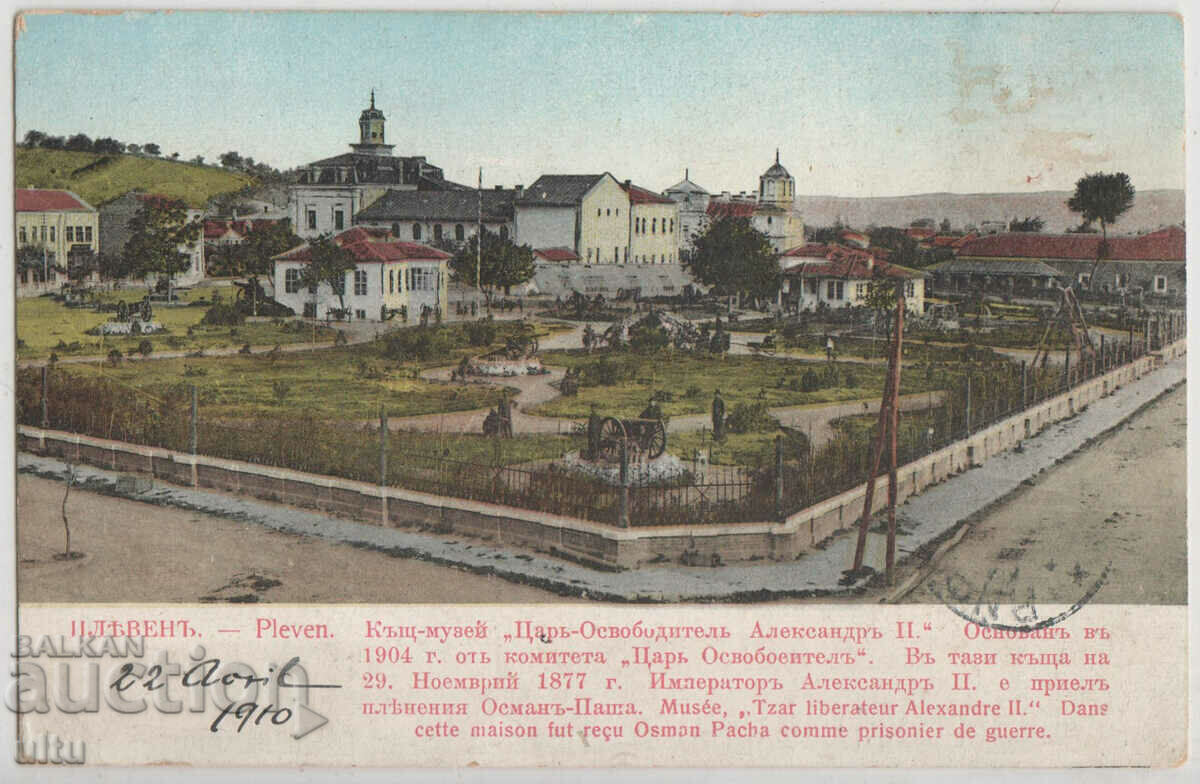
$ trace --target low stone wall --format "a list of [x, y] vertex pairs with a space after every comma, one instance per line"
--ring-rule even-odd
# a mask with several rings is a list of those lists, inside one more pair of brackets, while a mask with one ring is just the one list
[[[569, 517], [394, 488], [242, 462], [189, 454], [19, 425], [18, 449], [121, 472], [147, 474], [172, 483], [213, 489], [321, 511], [347, 519], [391, 527], [414, 527], [442, 534], [455, 534], [545, 552], [603, 566], [632, 568], [654, 561], [680, 561], [686, 557], [699, 564], [794, 559], [837, 531], [853, 525], [862, 511], [866, 483], [775, 522], [649, 527], [623, 529]], [[1038, 404], [898, 469], [898, 502], [1013, 447], [1045, 428], [1187, 351], [1182, 340]], [[886, 507], [887, 476], [877, 479], [873, 511]]]

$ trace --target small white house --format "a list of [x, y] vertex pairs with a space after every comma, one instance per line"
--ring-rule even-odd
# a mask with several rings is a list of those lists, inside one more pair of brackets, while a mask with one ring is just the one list
[[865, 306], [870, 282], [877, 279], [903, 279], [907, 310], [919, 314], [924, 312], [925, 283], [928, 273], [877, 260], [872, 252], [837, 244], [810, 244], [793, 248], [780, 255], [779, 261], [783, 271], [782, 304], [800, 311], [813, 311], [824, 305], [831, 308]]
[[357, 261], [356, 268], [346, 273], [342, 297], [326, 283], [320, 284], [315, 292], [301, 283], [304, 268], [311, 259], [308, 243], [274, 257], [273, 282], [276, 300], [306, 317], [328, 318], [340, 307], [343, 299], [352, 319], [360, 320], [384, 320], [384, 306], [390, 311], [406, 308], [410, 323], [417, 320], [424, 306], [447, 313], [450, 254], [425, 245], [397, 240], [385, 230], [356, 227], [335, 236], [334, 241], [354, 255]]

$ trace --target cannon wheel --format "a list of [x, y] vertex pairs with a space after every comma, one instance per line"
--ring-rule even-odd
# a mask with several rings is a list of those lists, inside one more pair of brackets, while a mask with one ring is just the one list
[[621, 421], [613, 417], [605, 417], [602, 421], [600, 427], [600, 438], [599, 451], [602, 458], [611, 461], [616, 461], [620, 459], [621, 444], [626, 440], [627, 436], [625, 428]]
[[665, 452], [667, 442], [665, 428], [663, 421], [660, 418], [653, 423], [653, 428], [648, 434], [646, 439], [645, 450], [650, 459], [654, 459], [659, 457]]

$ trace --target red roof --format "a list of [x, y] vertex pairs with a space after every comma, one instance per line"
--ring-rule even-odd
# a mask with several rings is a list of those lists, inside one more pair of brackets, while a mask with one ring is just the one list
[[[362, 227], [356, 227], [334, 236], [334, 241], [353, 254], [358, 262], [384, 262], [414, 260], [438, 261], [451, 258], [450, 254], [420, 243], [405, 242], [393, 239], [391, 234], [385, 229], [369, 229]], [[310, 245], [305, 244], [275, 257], [276, 260], [308, 262], [311, 258]]]
[[241, 229], [237, 228], [236, 223], [232, 228], [229, 221], [210, 219], [206, 219], [203, 224], [203, 230], [205, 239], [218, 239], [225, 236], [231, 229], [237, 234], [244, 236], [245, 232]]
[[784, 271], [785, 275], [797, 277], [826, 277], [856, 279], [870, 279], [878, 277], [908, 278], [922, 275], [875, 258], [873, 254], [866, 251], [837, 244], [824, 244], [810, 243], [789, 250], [780, 255], [785, 258], [811, 260], [802, 261]]
[[709, 218], [718, 219], [729, 217], [740, 218], [747, 218], [752, 217], [758, 206], [757, 202], [746, 200], [734, 200], [724, 201], [710, 200], [707, 210]]
[[929, 238], [934, 236], [936, 233], [934, 229], [919, 227], [910, 227], [905, 232], [908, 237], [920, 240]]
[[[1099, 234], [1074, 234], [1056, 235], [1016, 232], [975, 237], [959, 247], [959, 257], [981, 257], [1095, 260], [1103, 237]], [[1111, 260], [1160, 261], [1186, 261], [1186, 233], [1184, 229], [1174, 226], [1148, 234], [1137, 236], [1108, 237], [1109, 250], [1106, 258]]]
[[673, 200], [647, 189], [631, 184], [622, 184], [622, 188], [627, 192], [631, 203], [636, 204], [650, 203], [653, 204], [674, 204]]
[[579, 256], [569, 249], [562, 247], [547, 248], [534, 250], [534, 254], [549, 261], [561, 262], [566, 261], [579, 261]]
[[92, 207], [70, 191], [47, 189], [17, 189], [15, 200], [17, 212], [41, 212], [48, 211], [81, 210], [93, 211]]

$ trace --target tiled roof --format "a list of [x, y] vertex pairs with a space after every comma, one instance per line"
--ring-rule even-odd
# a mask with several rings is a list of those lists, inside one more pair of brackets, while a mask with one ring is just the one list
[[744, 218], [752, 217], [759, 206], [757, 202], [745, 200], [731, 200], [725, 201], [711, 200], [707, 208], [707, 213], [710, 218], [719, 219], [727, 217]]
[[689, 179], [685, 178], [684, 180], [666, 189], [665, 193], [685, 193], [705, 195], [709, 195], [706, 190]]
[[553, 247], [549, 248], [537, 249], [533, 251], [534, 255], [548, 261], [557, 262], [579, 261], [579, 256], [573, 250], [563, 247]]
[[934, 265], [931, 269], [939, 275], [972, 274], [1026, 277], [1062, 277], [1063, 273], [1058, 269], [1036, 260], [990, 259], [974, 259], [956, 258]]
[[873, 254], [863, 250], [836, 244], [822, 244], [810, 243], [784, 252], [781, 257], [789, 259], [799, 259], [798, 263], [785, 270], [784, 274], [793, 277], [827, 277], [851, 279], [869, 279], [881, 277], [899, 278], [928, 277], [927, 273], [899, 266], [874, 258]]
[[17, 189], [15, 197], [16, 212], [25, 212], [64, 211], [76, 210], [95, 211], [93, 207], [71, 191], [51, 189]]
[[[395, 240], [386, 230], [370, 229], [362, 227], [356, 227], [334, 236], [334, 241], [354, 255], [359, 262], [380, 262], [414, 260], [438, 261], [451, 258], [450, 254], [422, 244]], [[305, 244], [274, 257], [278, 261], [311, 261], [310, 244]]]
[[[982, 236], [964, 243], [959, 249], [959, 257], [984, 257], [1083, 260], [1096, 260], [1102, 236], [1098, 234], [1069, 234], [1057, 235], [1017, 232]], [[1117, 236], [1108, 238], [1109, 249], [1106, 256], [1107, 260], [1154, 261], [1186, 261], [1186, 232], [1181, 227], [1169, 227], [1152, 233], [1138, 236]]]
[[911, 238], [921, 240], [928, 239], [934, 236], [936, 233], [935, 229], [920, 227], [911, 227], [905, 230], [905, 234]]
[[579, 203], [589, 190], [605, 175], [601, 174], [589, 174], [585, 175], [542, 175], [527, 189], [524, 196], [516, 201], [521, 204], [555, 206], [573, 206]]
[[636, 204], [674, 204], [674, 201], [662, 195], [639, 186], [622, 184], [622, 188], [627, 192], [631, 203]]
[[513, 190], [491, 191], [464, 190], [410, 191], [392, 189], [354, 217], [356, 222], [423, 220], [439, 220], [475, 222], [478, 217], [481, 198], [484, 221], [503, 222], [513, 220], [513, 204], [517, 192]]

